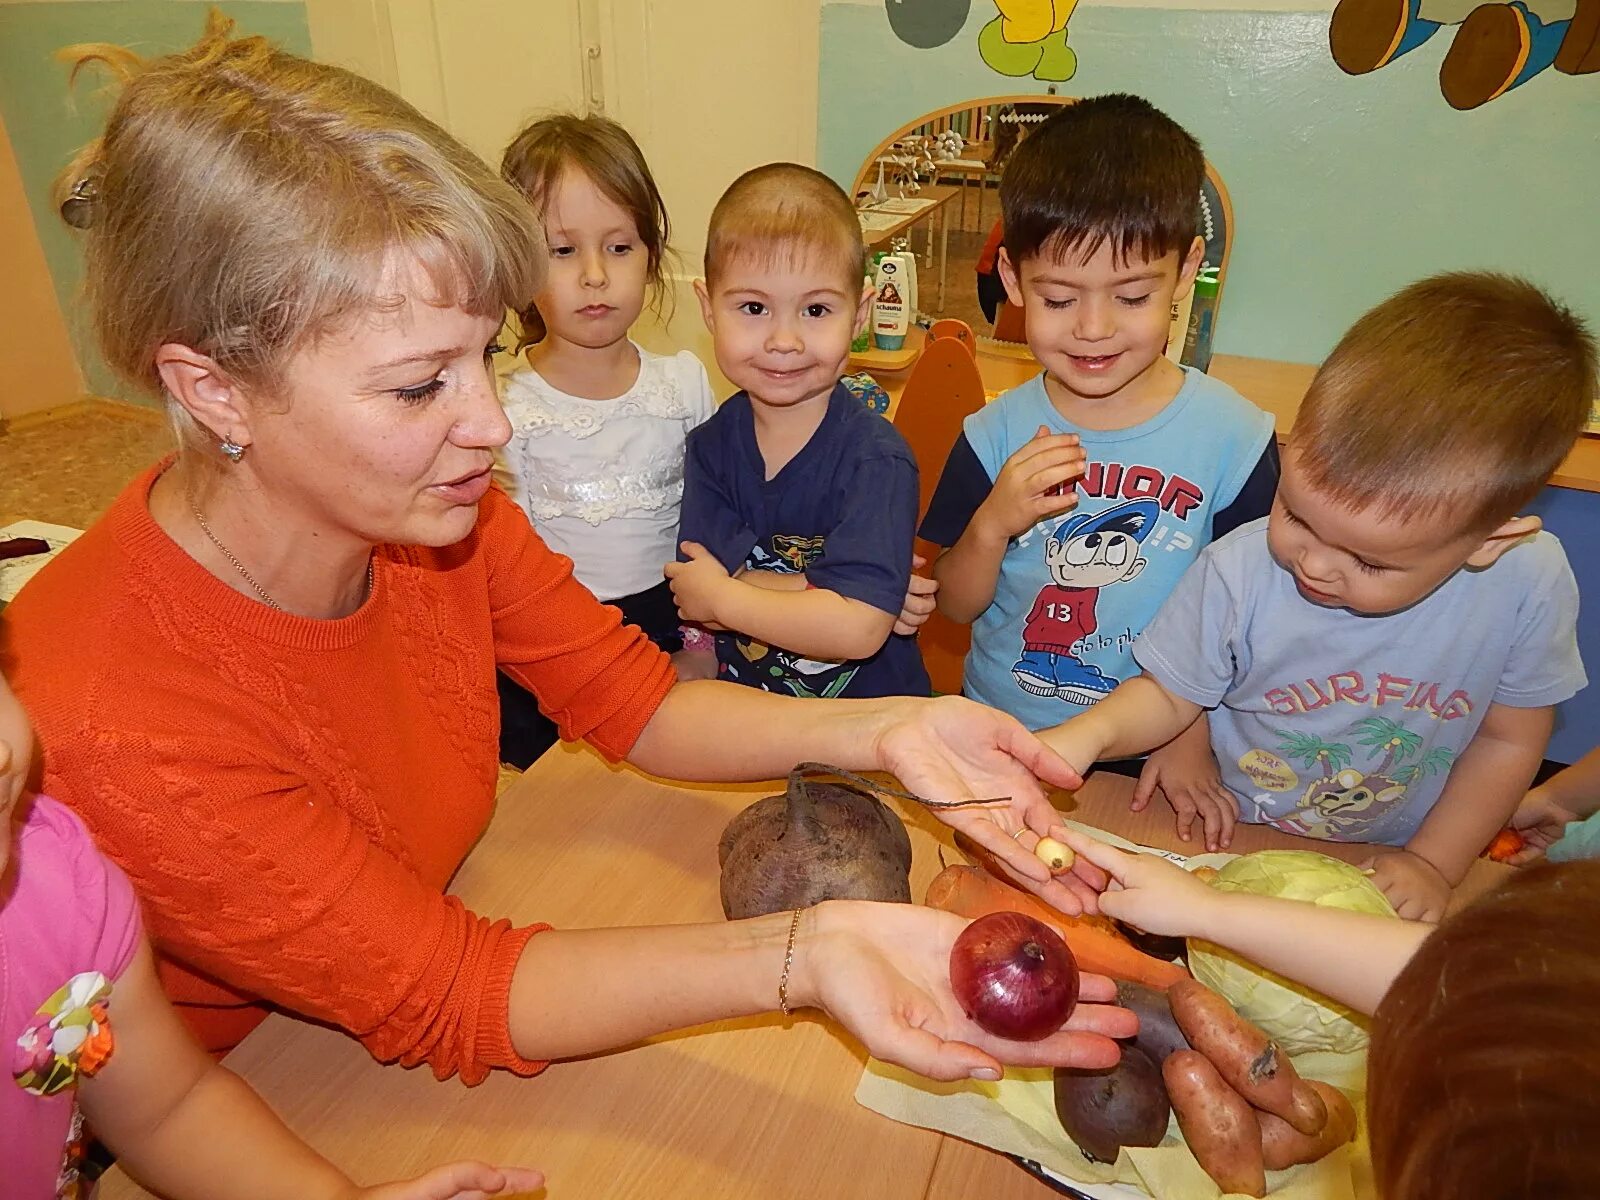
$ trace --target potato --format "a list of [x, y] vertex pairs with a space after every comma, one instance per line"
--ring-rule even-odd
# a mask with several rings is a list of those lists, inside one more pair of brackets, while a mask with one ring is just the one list
[[1054, 1073], [1054, 1097], [1057, 1116], [1067, 1134], [1092, 1161], [1115, 1162], [1123, 1146], [1151, 1147], [1159, 1144], [1167, 1129], [1171, 1110], [1158, 1067], [1139, 1047], [1124, 1044], [1121, 1059], [1115, 1067], [1101, 1070], [1058, 1068]]
[[1228, 1085], [1206, 1055], [1194, 1050], [1177, 1050], [1167, 1059], [1161, 1073], [1184, 1138], [1202, 1168], [1224, 1193], [1239, 1193], [1254, 1197], [1265, 1196], [1266, 1186], [1261, 1131], [1256, 1112], [1247, 1101]]
[[1270, 1170], [1282, 1170], [1294, 1165], [1317, 1161], [1354, 1138], [1357, 1130], [1357, 1119], [1353, 1108], [1343, 1093], [1333, 1086], [1318, 1080], [1306, 1080], [1306, 1085], [1315, 1091], [1323, 1101], [1329, 1117], [1321, 1132], [1310, 1136], [1299, 1132], [1285, 1120], [1273, 1114], [1264, 1112], [1258, 1114], [1262, 1136], [1264, 1164]]
[[1139, 1030], [1133, 1044], [1146, 1054], [1158, 1068], [1175, 1050], [1191, 1048], [1173, 1014], [1165, 992], [1144, 984], [1128, 981], [1117, 981], [1117, 1004], [1135, 1013], [1139, 1020]]
[[736, 815], [725, 828], [719, 843], [722, 906], [729, 920], [809, 906], [828, 899], [862, 899], [910, 903], [911, 842], [902, 821], [877, 798], [856, 788], [815, 780], [799, 769], [791, 773], [786, 794], [760, 799]]

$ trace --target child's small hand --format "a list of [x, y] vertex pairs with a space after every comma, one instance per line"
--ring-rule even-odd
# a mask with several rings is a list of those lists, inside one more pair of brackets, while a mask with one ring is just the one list
[[1510, 819], [1509, 825], [1523, 835], [1527, 845], [1508, 860], [1512, 865], [1522, 866], [1541, 858], [1550, 845], [1562, 838], [1569, 823], [1580, 819], [1579, 815], [1562, 805], [1544, 787], [1536, 787], [1527, 793]]
[[1156, 855], [1127, 853], [1074, 830], [1062, 828], [1053, 834], [1083, 858], [1102, 868], [1112, 880], [1098, 901], [1101, 913], [1129, 923], [1154, 935], [1185, 936], [1202, 931], [1206, 907], [1218, 898], [1218, 893], [1186, 870]]
[[1158, 789], [1175, 813], [1178, 836], [1185, 841], [1190, 840], [1192, 828], [1197, 819], [1201, 822], [1206, 849], [1213, 852], [1228, 849], [1240, 812], [1237, 799], [1221, 780], [1216, 761], [1207, 741], [1180, 737], [1150, 754], [1138, 780], [1130, 807], [1132, 811], [1143, 811]]
[[936, 594], [939, 586], [937, 580], [914, 573], [928, 565], [926, 559], [919, 554], [913, 557], [913, 571], [900, 613], [893, 627], [893, 633], [902, 636], [914, 634], [927, 620], [937, 605]]
[[487, 1197], [521, 1195], [543, 1189], [545, 1180], [542, 1172], [528, 1168], [496, 1167], [477, 1162], [463, 1161], [444, 1165], [414, 1179], [352, 1190], [349, 1200], [483, 1200]]
[[719, 597], [733, 581], [721, 562], [704, 547], [697, 542], [682, 542], [679, 549], [687, 556], [687, 561], [667, 563], [663, 572], [670, 583], [680, 619], [708, 624], [720, 623], [717, 609]]
[[1377, 854], [1359, 865], [1372, 873], [1372, 879], [1392, 904], [1401, 918], [1435, 923], [1442, 918], [1449, 901], [1451, 886], [1435, 866], [1419, 855], [1406, 850]]
[[1086, 455], [1076, 434], [1050, 434], [1048, 427], [1040, 426], [1038, 433], [1007, 460], [980, 510], [994, 529], [1009, 538], [1018, 536], [1045, 518], [1065, 512], [1077, 505], [1077, 493], [1069, 484], [1084, 474]]
[[718, 662], [714, 651], [684, 649], [671, 655], [676, 675], [680, 682], [710, 679], [715, 679], [718, 674]]

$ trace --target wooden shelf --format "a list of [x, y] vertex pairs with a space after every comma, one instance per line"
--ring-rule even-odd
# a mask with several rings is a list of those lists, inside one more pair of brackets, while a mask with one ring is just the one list
[[908, 332], [901, 349], [892, 351], [874, 349], [851, 354], [848, 361], [852, 371], [879, 371], [893, 373], [909, 369], [920, 355], [924, 345], [926, 334], [920, 327], [913, 327]]

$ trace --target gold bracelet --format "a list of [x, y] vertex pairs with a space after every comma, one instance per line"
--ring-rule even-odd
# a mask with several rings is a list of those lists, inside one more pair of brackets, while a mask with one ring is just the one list
[[788, 985], [798, 927], [803, 909], [795, 908], [793, 914], [782, 971], [778, 988], [779, 1006], [782, 1014], [786, 1017], [792, 1016], [788, 994]]

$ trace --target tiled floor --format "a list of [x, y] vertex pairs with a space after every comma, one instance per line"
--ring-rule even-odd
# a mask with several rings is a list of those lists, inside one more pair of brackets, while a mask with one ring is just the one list
[[47, 419], [21, 418], [0, 434], [0, 526], [23, 518], [82, 529], [89, 527], [134, 476], [165, 454], [174, 444], [163, 414], [155, 410], [97, 400], [61, 410]]

